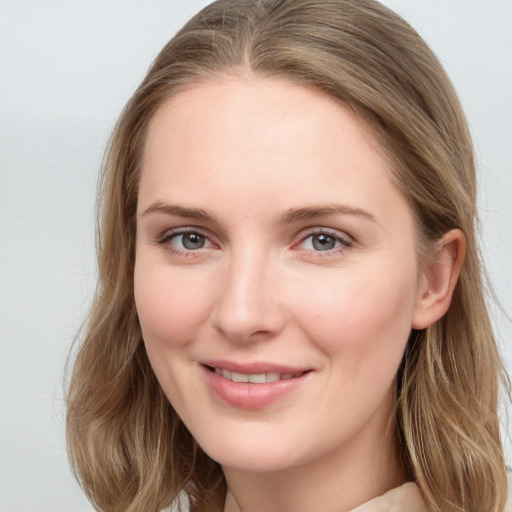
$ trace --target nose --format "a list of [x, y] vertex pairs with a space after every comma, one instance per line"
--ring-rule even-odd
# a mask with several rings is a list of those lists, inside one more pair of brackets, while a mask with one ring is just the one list
[[245, 250], [243, 254], [233, 255], [228, 263], [220, 288], [219, 297], [213, 312], [213, 324], [216, 330], [232, 342], [240, 343], [267, 340], [277, 335], [283, 328], [286, 316], [281, 300], [279, 272], [278, 265], [263, 254], [256, 251]]

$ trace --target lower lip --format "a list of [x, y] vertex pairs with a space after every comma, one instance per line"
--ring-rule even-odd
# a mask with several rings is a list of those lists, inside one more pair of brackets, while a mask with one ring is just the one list
[[310, 372], [305, 373], [299, 377], [271, 382], [258, 384], [248, 383], [236, 383], [212, 371], [208, 368], [203, 366], [203, 371], [205, 374], [208, 385], [215, 395], [223, 402], [228, 405], [242, 409], [253, 410], [262, 409], [270, 405], [283, 399], [292, 393], [303, 384], [310, 374]]

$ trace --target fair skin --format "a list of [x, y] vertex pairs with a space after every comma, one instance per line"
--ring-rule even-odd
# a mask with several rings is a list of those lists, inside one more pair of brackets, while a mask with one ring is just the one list
[[176, 95], [160, 108], [150, 123], [142, 165], [137, 216], [135, 299], [148, 355], [164, 392], [200, 446], [221, 465], [228, 484], [226, 512], [266, 512], [348, 511], [402, 483], [406, 479], [395, 459], [393, 415], [396, 375], [411, 329], [421, 329], [436, 321], [447, 309], [463, 256], [463, 237], [457, 230], [446, 234], [439, 256], [425, 268], [418, 264], [414, 219], [406, 200], [393, 183], [388, 162], [368, 128], [350, 109], [326, 96], [283, 80], [227, 78], [223, 81], [202, 83]]

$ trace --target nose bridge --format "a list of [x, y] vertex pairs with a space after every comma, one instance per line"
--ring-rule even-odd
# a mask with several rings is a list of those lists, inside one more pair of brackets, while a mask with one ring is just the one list
[[214, 324], [216, 328], [233, 341], [242, 342], [262, 337], [269, 337], [277, 333], [282, 326], [283, 316], [279, 306], [278, 291], [272, 280], [277, 270], [267, 251], [255, 244], [249, 244], [232, 251], [226, 266], [224, 280], [222, 284], [214, 314]]

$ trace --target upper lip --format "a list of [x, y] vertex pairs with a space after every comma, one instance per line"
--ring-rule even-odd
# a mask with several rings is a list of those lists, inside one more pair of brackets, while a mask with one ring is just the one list
[[309, 371], [311, 368], [286, 365], [267, 362], [252, 362], [248, 363], [242, 362], [237, 362], [225, 360], [205, 360], [200, 362], [202, 365], [217, 369], [225, 369], [234, 372], [251, 375], [252, 374], [274, 373], [285, 374], [294, 374]]

